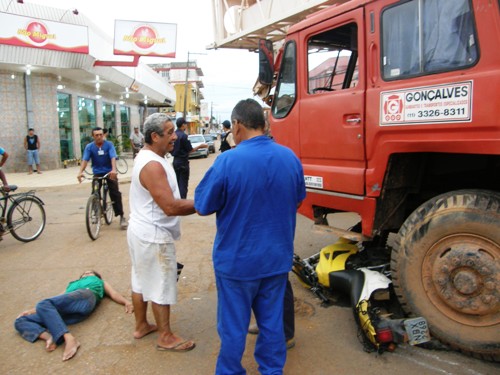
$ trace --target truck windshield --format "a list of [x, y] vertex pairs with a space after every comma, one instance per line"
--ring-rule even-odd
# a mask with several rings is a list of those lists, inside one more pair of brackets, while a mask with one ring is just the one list
[[466, 67], [476, 63], [478, 56], [478, 47], [476, 41], [472, 11], [469, 0], [414, 0], [395, 5], [385, 10], [382, 16], [382, 53], [383, 75], [384, 79], [397, 79]]
[[295, 102], [296, 94], [296, 48], [295, 43], [292, 41], [286, 44], [282, 62], [278, 78], [277, 86], [275, 92], [275, 99], [273, 102], [272, 113], [275, 118], [282, 118], [287, 115]]

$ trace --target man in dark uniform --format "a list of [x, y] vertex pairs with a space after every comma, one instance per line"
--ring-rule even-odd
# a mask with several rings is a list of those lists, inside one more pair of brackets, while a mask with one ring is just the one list
[[189, 154], [201, 148], [207, 148], [208, 144], [202, 144], [194, 148], [192, 146], [185, 132], [187, 128], [187, 121], [181, 117], [176, 120], [177, 131], [176, 129], [177, 140], [175, 141], [174, 148], [171, 154], [174, 156], [173, 166], [175, 171], [181, 198], [186, 200], [187, 194], [190, 171], [189, 164]]

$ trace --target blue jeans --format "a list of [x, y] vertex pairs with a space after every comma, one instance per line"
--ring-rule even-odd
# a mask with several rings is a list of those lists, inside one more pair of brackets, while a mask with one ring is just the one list
[[271, 277], [249, 281], [234, 280], [216, 276], [217, 293], [218, 297], [217, 318], [217, 328], [221, 341], [221, 346], [216, 366], [216, 375], [242, 375], [247, 373], [241, 365], [241, 361], [245, 348], [247, 333], [251, 315], [251, 310], [253, 310], [260, 332], [257, 338], [254, 355], [259, 367], [259, 372], [264, 375], [274, 375], [283, 374], [283, 370], [286, 360], [286, 348], [283, 321], [283, 303], [288, 275], [284, 274]]
[[67, 325], [75, 324], [84, 320], [92, 313], [96, 306], [97, 302], [96, 297], [92, 291], [87, 289], [80, 289], [73, 292], [60, 295], [40, 301], [36, 306], [36, 314], [19, 317], [15, 322], [15, 327], [24, 339], [31, 342], [35, 342], [43, 331], [48, 331], [59, 346], [63, 341], [63, 335], [69, 332]]
[[27, 150], [27, 162], [29, 166], [32, 166], [34, 162], [37, 165], [41, 164], [40, 163], [39, 152], [38, 150]]

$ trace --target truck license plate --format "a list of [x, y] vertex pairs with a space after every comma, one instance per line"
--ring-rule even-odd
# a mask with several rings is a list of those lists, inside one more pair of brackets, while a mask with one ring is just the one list
[[416, 317], [418, 318], [413, 318], [405, 320], [404, 323], [405, 329], [408, 335], [409, 343], [411, 345], [415, 345], [430, 341], [430, 335], [427, 322], [425, 318], [421, 317]]

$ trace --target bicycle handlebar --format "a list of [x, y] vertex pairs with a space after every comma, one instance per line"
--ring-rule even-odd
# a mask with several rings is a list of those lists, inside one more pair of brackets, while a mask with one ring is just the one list
[[82, 177], [85, 179], [93, 180], [94, 179], [105, 179], [112, 173], [110, 172], [109, 172], [103, 176], [97, 177], [94, 175], [90, 175], [92, 176], [88, 177], [82, 174]]

